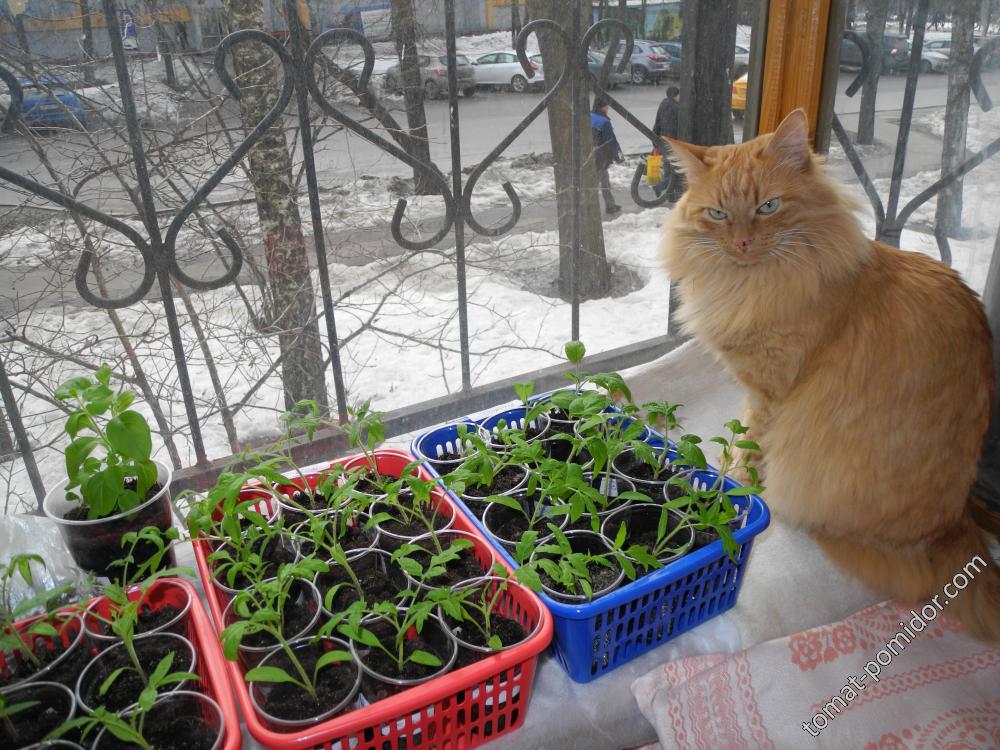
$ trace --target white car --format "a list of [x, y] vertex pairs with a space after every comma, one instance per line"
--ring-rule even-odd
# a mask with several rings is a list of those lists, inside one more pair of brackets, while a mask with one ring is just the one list
[[938, 72], [942, 73], [947, 72], [949, 57], [947, 51], [935, 50], [928, 50], [925, 48], [921, 54], [921, 73]]
[[535, 62], [529, 61], [534, 71], [534, 76], [529, 80], [525, 75], [514, 51], [503, 50], [482, 55], [471, 62], [475, 67], [476, 81], [478, 85], [509, 87], [513, 92], [522, 93], [533, 87], [540, 87], [544, 79], [542, 66]]

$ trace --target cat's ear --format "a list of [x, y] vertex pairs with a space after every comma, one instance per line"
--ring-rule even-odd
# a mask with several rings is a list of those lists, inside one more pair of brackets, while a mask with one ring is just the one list
[[787, 115], [774, 132], [763, 152], [764, 156], [774, 158], [795, 167], [805, 168], [810, 160], [810, 152], [808, 126], [808, 120], [804, 111], [800, 107]]
[[670, 147], [667, 157], [676, 167], [690, 178], [695, 178], [707, 169], [703, 158], [708, 147], [695, 145], [669, 138], [664, 138]]

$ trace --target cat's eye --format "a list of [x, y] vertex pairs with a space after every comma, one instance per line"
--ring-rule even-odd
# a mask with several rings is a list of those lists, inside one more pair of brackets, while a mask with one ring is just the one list
[[714, 208], [707, 208], [706, 211], [710, 218], [716, 221], [720, 221], [724, 220], [728, 218], [728, 214], [724, 211]]
[[757, 208], [756, 213], [762, 215], [766, 215], [774, 213], [781, 205], [781, 199], [777, 197], [768, 200], [762, 204]]

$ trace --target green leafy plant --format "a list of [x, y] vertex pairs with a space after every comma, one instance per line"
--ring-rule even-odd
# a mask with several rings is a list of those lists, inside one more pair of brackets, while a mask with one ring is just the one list
[[[163, 657], [152, 671], [147, 673], [139, 657], [135, 643], [142, 599], [149, 589], [159, 578], [186, 573], [193, 576], [191, 569], [176, 568], [156, 572], [144, 580], [139, 586], [140, 596], [130, 599], [124, 586], [113, 582], [104, 587], [104, 593], [112, 601], [111, 618], [106, 620], [113, 634], [122, 641], [129, 663], [114, 670], [108, 675], [99, 687], [99, 695], [104, 696], [117, 680], [125, 673], [134, 673], [141, 679], [143, 688], [139, 701], [151, 706], [162, 686], [190, 680], [199, 680], [198, 675], [187, 672], [170, 672], [174, 656], [172, 652]], [[140, 532], [132, 535], [133, 548], [142, 536]]]
[[367, 400], [359, 405], [347, 409], [350, 420], [347, 425], [348, 441], [351, 448], [361, 451], [365, 458], [365, 465], [370, 468], [367, 474], [367, 478], [377, 485], [381, 478], [378, 473], [374, 454], [376, 446], [385, 439], [382, 418], [385, 414], [371, 409], [371, 400]]
[[552, 533], [552, 537], [534, 551], [525, 564], [547, 578], [557, 587], [569, 594], [582, 596], [589, 601], [593, 598], [592, 574], [595, 569], [600, 568], [613, 569], [620, 566], [629, 580], [634, 580], [636, 575], [634, 565], [618, 551], [598, 552], [576, 550], [567, 536], [555, 526], [550, 524], [549, 529]]
[[[730, 525], [739, 516], [732, 500], [758, 494], [763, 491], [756, 468], [750, 463], [752, 453], [761, 451], [757, 443], [744, 437], [749, 430], [738, 419], [726, 421], [725, 426], [730, 433], [728, 437], [716, 436], [709, 440], [721, 446], [722, 453], [716, 477], [707, 487], [697, 482], [683, 482], [684, 495], [665, 504], [665, 507], [676, 507], [688, 515], [691, 525], [698, 531], [712, 530], [721, 538], [724, 550], [734, 561], [738, 550]], [[750, 485], [725, 489], [726, 475], [740, 469], [750, 477]], [[693, 436], [688, 436], [689, 442], [697, 448], [697, 439]]]
[[432, 496], [432, 492], [437, 486], [436, 480], [427, 480], [414, 473], [420, 463], [414, 462], [404, 467], [400, 477], [385, 485], [385, 495], [378, 500], [366, 524], [370, 527], [390, 521], [395, 521], [407, 527], [417, 527], [429, 534], [435, 546], [441, 551], [436, 532], [441, 506]]
[[[344, 619], [339, 625], [339, 630], [344, 636], [357, 643], [379, 651], [388, 657], [400, 674], [408, 662], [428, 667], [440, 667], [444, 664], [437, 655], [422, 649], [406, 649], [412, 633], [421, 633], [436, 604], [428, 598], [413, 601], [405, 608], [390, 602], [381, 602], [371, 606], [358, 602], [351, 606]], [[368, 625], [376, 621], [384, 623], [388, 632], [386, 644]]]
[[288, 563], [294, 558], [294, 537], [284, 526], [284, 518], [279, 518], [274, 524], [252, 525], [234, 537], [215, 538], [219, 545], [206, 557], [216, 579], [226, 584], [230, 589], [243, 588], [256, 584], [273, 576], [282, 563], [274, 558], [278, 547], [288, 547]]
[[567, 515], [571, 524], [575, 523], [586, 513], [590, 514], [591, 527], [594, 532], [599, 532], [601, 523], [599, 514], [605, 512], [614, 505], [632, 500], [645, 501], [649, 499], [644, 493], [633, 491], [625, 491], [610, 497], [607, 492], [614, 484], [614, 480], [606, 473], [602, 479], [587, 475], [579, 464], [556, 461], [545, 461], [539, 468], [535, 475], [539, 494], [550, 499], [552, 515]]
[[462, 552], [473, 548], [473, 541], [467, 537], [452, 538], [447, 547], [443, 547], [436, 533], [432, 538], [432, 550], [416, 544], [404, 544], [392, 553], [391, 559], [407, 574], [417, 582], [433, 589], [431, 582], [447, 573], [448, 564], [461, 560]]
[[438, 605], [446, 616], [457, 623], [471, 626], [479, 636], [479, 640], [493, 650], [498, 651], [505, 647], [499, 634], [494, 631], [494, 612], [508, 589], [509, 577], [506, 568], [498, 564], [494, 566], [494, 577], [473, 583], [462, 587], [450, 588], [443, 587], [432, 590], [427, 597]]
[[[57, 627], [66, 616], [54, 610], [71, 589], [69, 585], [58, 586], [26, 597], [14, 605], [13, 598], [14, 593], [13, 584], [15, 578], [19, 578], [29, 587], [34, 587], [34, 577], [31, 570], [31, 562], [45, 567], [44, 561], [39, 555], [31, 554], [14, 555], [6, 564], [0, 565], [0, 647], [4, 650], [18, 653], [36, 669], [41, 666], [41, 662], [31, 646], [29, 640], [38, 637], [56, 638], [59, 634]], [[16, 623], [40, 607], [45, 609], [45, 615], [19, 630]]]
[[51, 740], [57, 739], [70, 732], [80, 731], [82, 740], [86, 740], [94, 731], [104, 727], [109, 733], [122, 742], [139, 747], [143, 750], [156, 750], [144, 735], [146, 716], [151, 705], [145, 708], [145, 701], [134, 710], [124, 716], [101, 707], [96, 708], [89, 716], [80, 717], [64, 723], [51, 732], [46, 739]]
[[328, 564], [313, 558], [307, 557], [295, 563], [280, 566], [276, 576], [237, 593], [230, 605], [235, 620], [226, 626], [220, 637], [225, 657], [232, 661], [237, 660], [240, 645], [250, 636], [263, 633], [280, 646], [292, 666], [293, 674], [273, 665], [261, 667], [263, 671], [251, 670], [244, 675], [247, 682], [290, 682], [298, 685], [316, 699], [316, 676], [323, 667], [342, 659], [324, 658], [311, 674], [298, 658], [285, 633], [286, 613], [296, 594], [295, 588], [300, 580], [309, 580], [319, 573], [328, 571]]
[[522, 437], [513, 432], [509, 433], [511, 441], [509, 450], [501, 452], [496, 450], [477, 433], [473, 431], [465, 432], [464, 425], [459, 427], [460, 439], [466, 442], [468, 449], [462, 464], [443, 478], [445, 485], [456, 494], [463, 495], [469, 487], [480, 488], [485, 491], [492, 487], [497, 476], [508, 467], [536, 465], [546, 457], [544, 447], [539, 441], [527, 442]]
[[[91, 520], [134, 509], [142, 503], [157, 480], [157, 467], [150, 459], [152, 448], [150, 428], [142, 414], [130, 408], [136, 394], [126, 389], [115, 391], [110, 387], [111, 368], [106, 365], [96, 371], [93, 379], [83, 376], [73, 378], [60, 385], [55, 394], [57, 399], [67, 404], [71, 409], [64, 428], [70, 440], [65, 452], [67, 476], [66, 497], [82, 504]], [[134, 487], [126, 487], [126, 479], [134, 479]]]

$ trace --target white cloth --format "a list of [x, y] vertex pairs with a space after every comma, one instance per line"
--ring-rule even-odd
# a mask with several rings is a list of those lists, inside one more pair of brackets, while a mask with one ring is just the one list
[[1000, 747], [1000, 648], [965, 637], [957, 621], [943, 613], [905, 633], [913, 618], [910, 611], [890, 601], [867, 608], [841, 621], [773, 640], [735, 655], [711, 654], [663, 664], [635, 682], [632, 689], [642, 712], [656, 727], [660, 742], [645, 750], [760, 750], [812, 748], [875, 750], [902, 750], [906, 748], [939, 748], [943, 750], [995, 750]]

